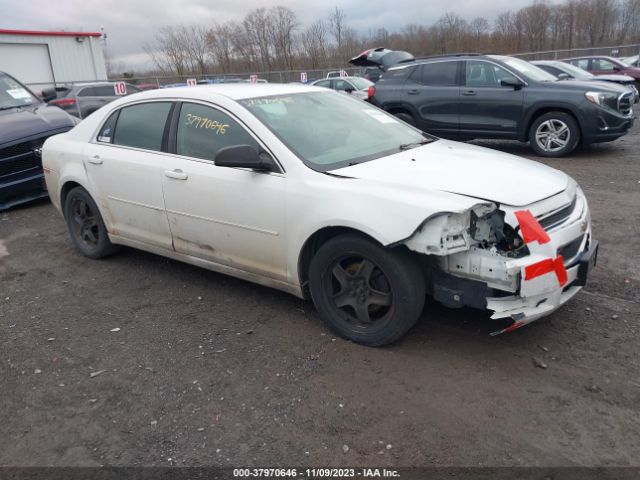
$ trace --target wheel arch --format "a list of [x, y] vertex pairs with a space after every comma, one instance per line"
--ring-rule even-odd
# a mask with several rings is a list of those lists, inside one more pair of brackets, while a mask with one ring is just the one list
[[564, 104], [560, 105], [549, 104], [547, 105], [539, 105], [536, 107], [531, 109], [524, 123], [524, 128], [520, 133], [520, 140], [524, 142], [529, 141], [529, 132], [534, 122], [542, 115], [552, 112], [560, 112], [568, 114], [575, 120], [578, 126], [580, 136], [579, 143], [582, 143], [584, 138], [583, 125], [581, 117], [577, 111], [570, 106]]
[[309, 268], [311, 260], [320, 247], [333, 238], [337, 236], [349, 233], [355, 234], [378, 244], [382, 246], [381, 242], [372, 236], [356, 228], [345, 226], [325, 226], [316, 231], [306, 239], [300, 251], [298, 258], [298, 278], [304, 298], [309, 298], [308, 284]]

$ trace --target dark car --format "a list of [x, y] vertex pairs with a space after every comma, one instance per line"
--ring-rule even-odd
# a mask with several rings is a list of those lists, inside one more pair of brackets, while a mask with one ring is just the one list
[[0, 72], [0, 210], [7, 209], [15, 205], [47, 196], [44, 181], [41, 160], [41, 148], [46, 138], [70, 130], [78, 121], [57, 107], [49, 106], [38, 98], [27, 88], [8, 74]]
[[523, 60], [507, 56], [467, 54], [414, 59], [405, 52], [398, 56], [401, 62], [394, 65], [387, 58], [388, 53], [378, 50], [365, 52], [351, 60], [352, 64], [363, 66], [379, 64], [385, 71], [375, 87], [370, 102], [427, 132], [444, 137], [464, 140], [478, 138], [511, 139], [529, 143], [538, 156], [559, 157], [569, 154], [577, 145], [611, 141], [627, 133], [633, 124], [633, 93], [622, 86], [603, 82], [560, 81], [554, 76]]
[[374, 83], [376, 83], [380, 78], [382, 73], [380, 69], [376, 67], [367, 67], [369, 68], [365, 68], [362, 74], [362, 77]]
[[637, 88], [640, 88], [640, 68], [631, 66], [616, 58], [605, 56], [590, 56], [586, 57], [579, 57], [564, 59], [561, 61], [574, 65], [595, 75], [622, 74], [635, 78]]
[[[49, 104], [60, 107], [68, 113], [82, 119], [94, 112], [103, 106], [118, 98], [121, 94], [116, 93], [116, 82], [98, 82], [94, 83], [77, 84], [66, 87], [59, 87], [55, 90], [59, 91], [56, 99], [49, 101]], [[126, 82], [124, 95], [141, 92], [141, 89]]]
[[628, 88], [634, 93], [636, 104], [639, 100], [639, 95], [633, 78], [626, 75], [615, 74], [605, 75], [594, 75], [574, 65], [564, 62], [550, 60], [552, 61], [532, 61], [531, 63], [548, 72], [560, 79], [572, 79], [584, 81], [606, 81], [622, 85]]

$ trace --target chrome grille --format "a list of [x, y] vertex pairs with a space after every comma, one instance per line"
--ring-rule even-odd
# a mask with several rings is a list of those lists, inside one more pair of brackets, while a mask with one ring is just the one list
[[575, 208], [577, 200], [577, 196], [574, 197], [571, 203], [553, 212], [540, 215], [537, 219], [541, 226], [546, 230], [548, 230], [556, 226], [561, 224], [569, 218], [573, 212]]
[[[41, 159], [34, 154], [34, 148], [42, 145], [47, 137], [38, 139], [28, 142], [24, 142], [0, 149], [0, 179], [11, 175], [26, 176], [32, 175], [42, 168]], [[14, 178], [6, 180], [12, 180], [16, 178]]]
[[629, 117], [632, 113], [633, 98], [634, 94], [632, 92], [628, 92], [620, 95], [618, 99], [618, 111], [622, 114]]

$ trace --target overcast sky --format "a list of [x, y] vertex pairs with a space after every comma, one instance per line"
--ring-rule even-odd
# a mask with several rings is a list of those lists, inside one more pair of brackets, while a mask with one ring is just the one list
[[125, 68], [142, 69], [149, 67], [149, 61], [141, 45], [152, 40], [158, 26], [197, 23], [205, 25], [232, 20], [241, 20], [245, 14], [255, 8], [279, 5], [290, 7], [304, 26], [326, 16], [328, 11], [336, 5], [345, 11], [347, 24], [361, 33], [383, 27], [392, 32], [409, 23], [430, 25], [447, 12], [454, 12], [469, 20], [481, 15], [491, 21], [500, 13], [509, 9], [516, 10], [533, 2], [529, 0], [450, 0], [435, 2], [420, 0], [348, 0], [340, 3], [293, 0], [281, 0], [269, 3], [252, 0], [213, 1], [208, 0], [0, 0], [0, 28], [11, 29], [30, 29], [99, 31], [102, 26], [108, 35], [107, 52], [117, 62], [121, 62]]

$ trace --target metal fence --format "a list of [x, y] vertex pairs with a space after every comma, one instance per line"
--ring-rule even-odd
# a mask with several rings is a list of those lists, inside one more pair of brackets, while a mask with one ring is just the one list
[[172, 75], [150, 76], [130, 78], [112, 78], [111, 81], [126, 81], [135, 84], [153, 84], [160, 86], [183, 83], [186, 83], [187, 79], [195, 79], [198, 81], [207, 81], [239, 78], [245, 80], [250, 80], [251, 75], [256, 75], [258, 79], [265, 80], [270, 83], [278, 83], [303, 82], [302, 73], [306, 74], [307, 82], [309, 82], [327, 77], [328, 74], [343, 71], [349, 76], [361, 74], [361, 68], [355, 67], [334, 67], [336, 68], [316, 69], [303, 69], [284, 71], [252, 71], [225, 73], [195, 74], [183, 75]]
[[593, 56], [595, 55], [617, 57], [624, 57], [636, 55], [640, 54], [640, 44], [630, 44], [626, 45], [621, 45], [601, 47], [592, 47], [569, 49], [550, 50], [544, 51], [516, 53], [510, 55], [530, 61], [535, 60], [553, 60], [581, 56]]

